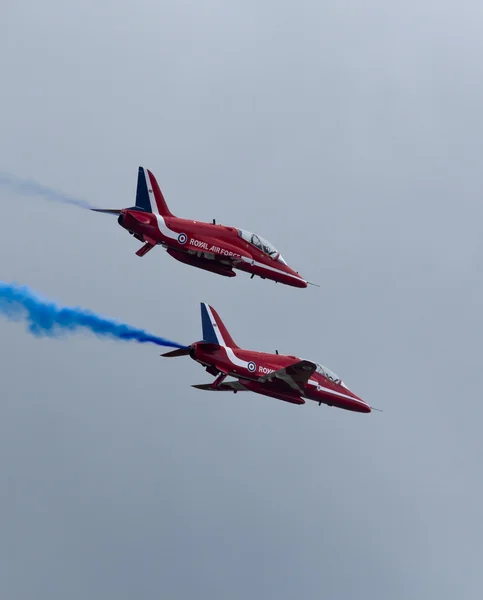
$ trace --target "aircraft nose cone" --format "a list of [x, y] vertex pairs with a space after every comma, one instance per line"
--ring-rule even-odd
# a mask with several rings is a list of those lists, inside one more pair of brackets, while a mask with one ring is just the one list
[[292, 276], [291, 278], [291, 282], [290, 283], [295, 287], [303, 288], [307, 288], [308, 287], [308, 283], [299, 273], [292, 269], [290, 269], [290, 272]]
[[371, 413], [372, 409], [367, 402], [366, 403], [363, 399], [352, 393], [355, 401], [356, 399], [357, 406], [356, 410], [359, 412], [366, 413]]
[[303, 288], [307, 288], [308, 287], [308, 283], [304, 279], [300, 277], [300, 278], [297, 283], [297, 287]]
[[353, 400], [352, 402], [353, 410], [363, 413], [371, 413], [372, 409], [368, 403], [351, 391], [343, 384], [348, 391]]

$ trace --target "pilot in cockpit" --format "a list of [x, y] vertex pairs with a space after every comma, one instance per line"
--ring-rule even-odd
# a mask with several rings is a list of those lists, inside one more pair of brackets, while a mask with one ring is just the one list
[[258, 235], [252, 233], [251, 238], [251, 243], [258, 248], [267, 255], [273, 258], [274, 258], [274, 255], [278, 255], [278, 252], [272, 247], [266, 243], [262, 242]]
[[335, 383], [340, 383], [341, 379], [334, 373], [327, 368], [321, 365], [317, 365], [316, 371], [321, 374], [329, 380]]
[[259, 248], [259, 249], [263, 251], [263, 248], [261, 242], [259, 238], [256, 234], [252, 234], [251, 237], [250, 242], [255, 246]]

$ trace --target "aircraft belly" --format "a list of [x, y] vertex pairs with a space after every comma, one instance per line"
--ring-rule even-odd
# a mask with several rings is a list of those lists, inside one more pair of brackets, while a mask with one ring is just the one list
[[200, 251], [190, 250], [187, 250], [187, 253], [193, 256], [196, 256], [200, 258], [204, 258], [208, 260], [215, 260], [215, 257], [216, 258], [214, 253]]
[[222, 275], [229, 277], [233, 277], [237, 275], [232, 269], [230, 264], [226, 264], [214, 258], [210, 259], [206, 258], [201, 252], [183, 251], [179, 251], [168, 247], [167, 253], [177, 260], [186, 264]]
[[294, 404], [306, 404], [301, 394], [297, 394], [294, 390], [289, 390], [285, 387], [274, 385], [271, 383], [261, 383], [256, 380], [250, 380], [242, 378], [239, 380], [242, 385], [252, 392], [267, 396]]

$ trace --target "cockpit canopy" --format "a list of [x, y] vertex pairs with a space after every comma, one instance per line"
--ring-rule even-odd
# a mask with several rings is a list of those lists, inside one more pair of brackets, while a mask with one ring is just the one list
[[288, 264], [286, 262], [278, 251], [272, 244], [262, 237], [254, 233], [239, 229], [238, 233], [241, 238], [253, 245], [272, 258], [284, 264]]
[[341, 379], [333, 372], [329, 369], [319, 364], [317, 364], [316, 372], [324, 376], [331, 381], [335, 383], [341, 383]]

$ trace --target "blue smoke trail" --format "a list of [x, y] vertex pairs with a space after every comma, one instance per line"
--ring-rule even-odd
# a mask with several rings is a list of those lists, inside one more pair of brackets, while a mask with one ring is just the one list
[[41, 185], [33, 180], [29, 180], [18, 178], [13, 175], [6, 173], [0, 173], [0, 185], [8, 188], [12, 191], [22, 194], [42, 196], [49, 200], [80, 207], [88, 209], [96, 208], [87, 201], [70, 196]]
[[0, 281], [0, 314], [12, 321], [27, 320], [29, 332], [38, 337], [59, 337], [63, 334], [81, 329], [87, 330], [99, 336], [108, 337], [124, 340], [131, 340], [143, 343], [151, 343], [161, 346], [167, 346], [177, 348], [186, 347], [174, 342], [154, 335], [141, 329], [98, 315], [91, 311], [76, 307], [62, 307], [52, 301], [42, 298], [35, 292], [26, 286], [21, 286]]

